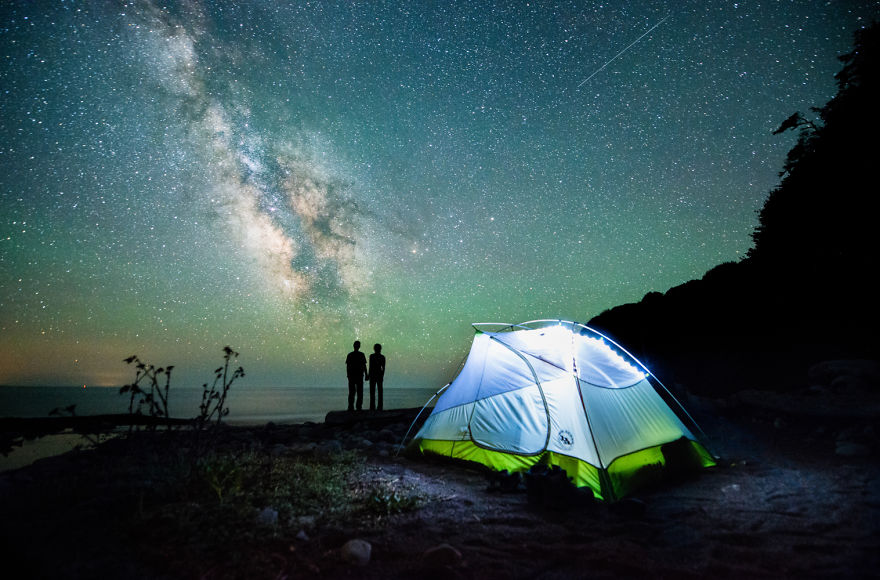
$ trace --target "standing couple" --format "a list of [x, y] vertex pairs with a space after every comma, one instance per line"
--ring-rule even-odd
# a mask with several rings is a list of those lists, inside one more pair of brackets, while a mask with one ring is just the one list
[[370, 384], [370, 410], [383, 410], [383, 380], [385, 369], [385, 356], [381, 354], [382, 347], [378, 343], [374, 345], [374, 353], [369, 356], [369, 368], [368, 370], [366, 356], [359, 350], [361, 345], [360, 341], [355, 341], [353, 345], [354, 350], [347, 355], [346, 362], [347, 374], [349, 391], [348, 396], [348, 411], [354, 411], [356, 399], [356, 410], [361, 411], [363, 400], [363, 385], [365, 378]]

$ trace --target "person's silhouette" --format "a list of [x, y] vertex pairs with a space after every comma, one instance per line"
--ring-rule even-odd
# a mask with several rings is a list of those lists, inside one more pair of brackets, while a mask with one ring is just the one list
[[374, 353], [369, 356], [369, 370], [368, 375], [370, 387], [370, 410], [383, 410], [383, 381], [386, 361], [385, 356], [381, 354], [381, 344], [374, 344]]
[[364, 380], [367, 376], [367, 362], [364, 353], [359, 351], [361, 344], [359, 341], [354, 341], [353, 346], [354, 350], [347, 355], [346, 364], [349, 391], [348, 396], [348, 411], [353, 411], [355, 407], [355, 397], [356, 399], [356, 409], [361, 411], [363, 400], [363, 386]]

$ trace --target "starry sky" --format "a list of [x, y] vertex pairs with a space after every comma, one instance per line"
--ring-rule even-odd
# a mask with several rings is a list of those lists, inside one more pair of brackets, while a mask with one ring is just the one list
[[344, 360], [353, 340], [382, 343], [388, 359], [387, 387], [439, 387], [451, 379], [470, 346], [473, 322], [519, 322], [541, 318], [587, 320], [606, 309], [699, 277], [716, 264], [744, 257], [761, 203], [773, 187], [795, 134], [770, 135], [789, 114], [822, 105], [836, 92], [837, 57], [852, 50], [852, 32], [880, 15], [878, 1], [696, 1], [516, 2], [319, 1], [108, 2], [0, 1], [0, 385], [121, 385], [132, 378], [122, 359], [133, 354], [158, 365], [175, 365], [174, 385], [197, 387], [210, 378], [228, 343], [248, 373], [243, 386], [344, 386]]

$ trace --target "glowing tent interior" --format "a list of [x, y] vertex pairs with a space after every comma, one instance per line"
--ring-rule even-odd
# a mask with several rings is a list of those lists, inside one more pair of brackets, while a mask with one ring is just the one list
[[557, 320], [544, 320], [516, 324], [474, 324], [476, 334], [469, 354], [458, 375], [443, 390], [430, 416], [409, 445], [411, 450], [477, 462], [496, 470], [525, 471], [537, 464], [559, 465], [578, 487], [588, 486], [599, 499], [615, 501], [646, 484], [676, 473], [715, 465], [713, 458], [693, 433], [701, 430], [674, 397], [640, 362], [609, 338], [581, 323]]

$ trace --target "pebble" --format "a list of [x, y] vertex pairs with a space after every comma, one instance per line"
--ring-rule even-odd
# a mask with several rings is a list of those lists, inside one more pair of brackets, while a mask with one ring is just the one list
[[370, 543], [360, 539], [354, 539], [349, 541], [341, 548], [341, 555], [342, 559], [348, 562], [362, 566], [368, 564], [370, 560], [372, 547]]
[[390, 429], [384, 429], [378, 432], [377, 437], [380, 441], [388, 443], [394, 443], [398, 442], [400, 438]]
[[293, 527], [300, 527], [304, 529], [313, 530], [315, 527], [317, 520], [315, 516], [298, 516], [290, 519], [289, 525]]
[[449, 544], [444, 543], [429, 549], [424, 552], [422, 557], [425, 563], [434, 566], [440, 567], [445, 566], [456, 565], [460, 563], [462, 559], [462, 553]]
[[270, 507], [266, 507], [258, 513], [256, 520], [258, 524], [268, 526], [272, 526], [278, 524], [278, 511]]
[[337, 440], [327, 440], [318, 445], [315, 450], [318, 453], [326, 455], [330, 455], [342, 452], [343, 448], [342, 444]]

